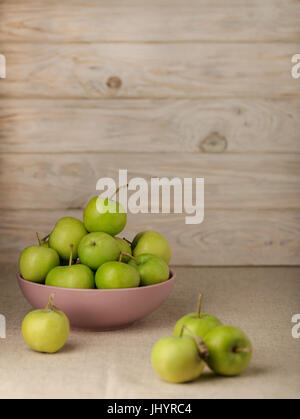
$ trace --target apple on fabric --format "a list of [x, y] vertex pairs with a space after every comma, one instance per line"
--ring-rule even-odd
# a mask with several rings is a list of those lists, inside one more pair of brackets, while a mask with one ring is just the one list
[[41, 309], [32, 311], [26, 315], [22, 323], [22, 335], [24, 340], [29, 347], [35, 351], [47, 353], [54, 353], [61, 349], [65, 344], [69, 336], [70, 326], [68, 318], [64, 313], [54, 306], [52, 302], [54, 294], [52, 294], [45, 309]]
[[205, 366], [205, 364], [196, 340], [191, 336], [179, 334], [181, 336], [169, 336], [161, 338], [154, 346], [152, 350], [151, 360], [154, 369], [159, 376], [166, 381], [173, 383], [182, 383], [192, 381], [198, 378], [201, 374]]
[[249, 339], [243, 331], [236, 327], [228, 326], [219, 326], [206, 334], [204, 341], [209, 353], [208, 357], [206, 361], [209, 367], [216, 373], [220, 375], [229, 376], [238, 375], [247, 368], [251, 360], [252, 354], [252, 345]]
[[222, 325], [222, 322], [217, 318], [209, 314], [201, 313], [201, 306], [203, 297], [203, 293], [199, 295], [197, 313], [191, 313], [186, 315], [179, 319], [174, 328], [174, 336], [179, 336], [182, 329], [182, 325], [188, 326], [183, 330], [183, 334], [189, 334], [191, 332], [200, 337], [204, 338], [207, 333], [211, 330], [217, 327]]

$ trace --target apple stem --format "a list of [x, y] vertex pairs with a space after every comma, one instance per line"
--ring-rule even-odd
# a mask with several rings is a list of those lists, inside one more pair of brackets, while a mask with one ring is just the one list
[[46, 309], [48, 309], [52, 310], [56, 307], [53, 304], [53, 300], [55, 296], [55, 295], [53, 292], [49, 297], [48, 304], [47, 302]]
[[42, 242], [46, 242], [48, 239], [50, 235], [51, 234], [47, 234], [43, 239], [42, 237]]
[[69, 266], [73, 265], [72, 264], [73, 256], [73, 246], [74, 248], [73, 244], [70, 244], [70, 253], [69, 262]]
[[124, 252], [120, 252], [120, 257], [121, 255], [126, 256], [135, 261], [136, 264], [139, 265], [142, 263], [140, 262], [133, 256], [128, 253]]
[[116, 195], [117, 195], [120, 189], [125, 187], [128, 188], [128, 184], [120, 186], [116, 189], [116, 190], [110, 197], [109, 199], [111, 199]]
[[185, 325], [183, 325], [183, 326], [194, 339], [197, 345], [199, 350], [199, 354], [202, 359], [205, 360], [208, 358], [209, 354], [208, 348], [207, 347], [203, 339], [199, 336], [195, 334]]
[[46, 309], [49, 310], [57, 312], [61, 312], [60, 311], [53, 303], [53, 300], [55, 296], [55, 295], [53, 292], [49, 297], [48, 304], [47, 302]]
[[123, 236], [123, 240], [127, 242], [131, 247], [132, 243], [132, 242], [127, 239], [124, 237]]
[[42, 246], [42, 241], [38, 232], [36, 232], [36, 234], [39, 244], [39, 246]]
[[106, 205], [108, 205], [108, 201], [112, 199], [115, 195], [117, 195], [120, 189], [126, 187], [127, 189], [128, 185], [128, 184], [120, 186], [119, 186], [113, 194], [109, 197], [105, 198], [104, 205], [108, 206]]
[[182, 325], [180, 331], [179, 337], [181, 338], [183, 335], [184, 330], [185, 326], [186, 325]]
[[42, 246], [45, 242], [46, 244], [47, 239], [49, 238], [50, 234], [49, 234], [43, 238], [41, 239], [39, 234], [40, 233], [36, 232], [36, 235], [38, 239], [39, 245]]
[[203, 295], [204, 294], [200, 293], [198, 299], [198, 307], [197, 312], [198, 318], [200, 318], [201, 308], [202, 303]]

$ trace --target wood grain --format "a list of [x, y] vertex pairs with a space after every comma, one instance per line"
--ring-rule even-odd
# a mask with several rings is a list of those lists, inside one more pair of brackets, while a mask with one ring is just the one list
[[0, 140], [0, 152], [65, 152], [69, 151], [84, 152], [194, 152], [212, 153], [229, 152], [300, 152], [300, 99], [248, 99], [156, 100], [136, 99], [120, 100], [116, 99], [80, 101], [74, 100], [5, 100], [0, 103], [0, 117], [1, 123]]
[[1, 97], [68, 98], [109, 98], [113, 97], [128, 98], [188, 98], [211, 97], [276, 97], [282, 95], [297, 96], [299, 92], [297, 80], [291, 78], [291, 57], [299, 50], [299, 44], [293, 43], [270, 44], [266, 43], [240, 45], [236, 44], [211, 43], [165, 44], [56, 44], [24, 44], [8, 43], [3, 45], [2, 52], [7, 58], [7, 78], [1, 85]]
[[[241, 211], [237, 210], [207, 210], [203, 224], [193, 226], [186, 224], [182, 215], [129, 215], [126, 229], [120, 235], [132, 239], [136, 233], [145, 229], [153, 229], [159, 231], [167, 238], [171, 245], [173, 254], [172, 265], [283, 265], [287, 264], [296, 265], [300, 263], [300, 215], [298, 211], [250, 210]], [[4, 262], [17, 260], [19, 252], [26, 246], [35, 243], [35, 230], [46, 235], [50, 231], [57, 220], [63, 216], [72, 216], [82, 219], [82, 211], [78, 210], [64, 211], [6, 211], [0, 210], [0, 260]]]
[[113, 177], [118, 184], [118, 169], [128, 169], [128, 179], [134, 177], [142, 177], [149, 181], [151, 177], [205, 177], [205, 208], [226, 208], [253, 209], [296, 208], [300, 208], [300, 154], [229, 154], [163, 153], [73, 153], [32, 154], [1, 153], [0, 158], [0, 175], [1, 209], [19, 208], [28, 209], [51, 209], [82, 208], [90, 197], [96, 194], [96, 181], [102, 177]]
[[96, 181], [103, 176], [117, 177], [119, 168], [128, 169], [130, 177], [195, 177], [205, 177], [205, 220], [201, 225], [189, 226], [184, 223], [184, 215], [130, 215], [126, 235], [130, 238], [138, 231], [149, 227], [160, 231], [170, 240], [174, 255], [173, 263], [179, 265], [300, 265], [299, 213], [300, 203], [300, 100], [298, 82], [291, 77], [291, 57], [299, 51], [300, 27], [300, 3], [296, 0], [229, 0], [225, 3], [218, 0], [101, 0], [53, 0], [47, 3], [41, 0], [0, 0], [0, 53], [7, 57], [7, 78], [0, 83], [0, 260], [16, 259], [19, 251], [34, 239], [35, 229], [46, 234], [57, 219], [66, 214], [81, 217], [82, 209], [89, 198], [95, 194]]
[[120, 41], [124, 42], [149, 41], [212, 41], [257, 41], [261, 40], [278, 41], [298, 41], [300, 34], [299, 24], [300, 18], [299, 2], [295, 0], [228, 0], [224, 3], [217, 0], [110, 0], [71, 0], [54, 0], [47, 2], [40, 0], [2, 0], [0, 4], [1, 23], [0, 28], [0, 38], [5, 41], [56, 42], [89, 42]]

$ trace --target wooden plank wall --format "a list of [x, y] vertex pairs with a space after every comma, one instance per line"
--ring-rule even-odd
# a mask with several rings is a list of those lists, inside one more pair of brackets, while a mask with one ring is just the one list
[[0, 80], [0, 260], [16, 259], [19, 251], [34, 240], [35, 229], [46, 234], [58, 218], [66, 214], [81, 217], [82, 209], [89, 198], [95, 194], [95, 182], [102, 176], [117, 177], [119, 168], [128, 169], [130, 176], [205, 177], [205, 221], [197, 226], [185, 226], [184, 215], [130, 215], [126, 234], [130, 238], [139, 230], [147, 228], [159, 229], [169, 240], [173, 249], [173, 263], [180, 265], [299, 265], [300, 259], [300, 80], [291, 78], [291, 56], [300, 52], [300, 2], [296, 0], [169, 0], [53, 0], [49, 2], [38, 0], [0, 0], [0, 52], [7, 58], [7, 78]]

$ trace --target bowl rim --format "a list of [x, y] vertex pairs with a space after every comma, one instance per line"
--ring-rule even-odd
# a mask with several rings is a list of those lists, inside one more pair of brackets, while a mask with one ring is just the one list
[[93, 289], [71, 288], [60, 287], [52, 286], [34, 282], [33, 281], [25, 280], [18, 271], [16, 275], [19, 282], [28, 285], [35, 287], [40, 288], [51, 290], [63, 290], [73, 292], [95, 292], [99, 293], [100, 292], [122, 292], [134, 290], [140, 292], [143, 290], [156, 288], [164, 286], [170, 282], [174, 283], [176, 276], [175, 272], [170, 268], [170, 276], [168, 280], [161, 282], [157, 284], [136, 287], [126, 288], [99, 289], [95, 288]]

